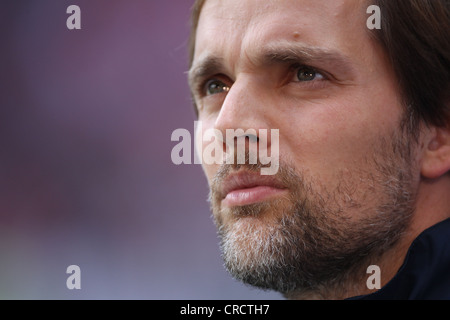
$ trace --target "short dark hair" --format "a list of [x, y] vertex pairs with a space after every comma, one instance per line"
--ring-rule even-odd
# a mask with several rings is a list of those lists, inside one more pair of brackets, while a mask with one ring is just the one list
[[414, 126], [420, 121], [440, 127], [448, 126], [450, 122], [450, 0], [373, 0], [381, 8], [381, 30], [374, 29], [375, 36], [384, 48], [394, 69], [402, 91], [404, 102], [410, 111]]
[[[406, 125], [410, 132], [417, 132], [418, 124], [422, 121], [428, 125], [432, 125], [440, 127], [450, 126], [450, 0], [373, 0], [374, 4], [378, 5], [381, 11], [381, 29], [372, 29], [374, 36], [383, 47], [393, 67], [402, 92], [403, 101], [409, 114]], [[197, 0], [193, 6], [191, 20], [191, 33], [189, 43], [189, 67], [193, 61], [195, 46], [196, 33], [201, 10], [206, 0]]]

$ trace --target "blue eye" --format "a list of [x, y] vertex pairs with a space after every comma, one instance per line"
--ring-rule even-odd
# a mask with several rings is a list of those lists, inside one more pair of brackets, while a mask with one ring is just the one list
[[218, 94], [224, 92], [228, 92], [230, 89], [231, 88], [221, 81], [214, 79], [209, 81], [208, 81], [205, 86], [206, 95], [211, 95]]
[[324, 79], [324, 76], [316, 70], [310, 67], [303, 66], [303, 67], [298, 68], [298, 70], [296, 76], [298, 81], [305, 82], [316, 80], [320, 80]]

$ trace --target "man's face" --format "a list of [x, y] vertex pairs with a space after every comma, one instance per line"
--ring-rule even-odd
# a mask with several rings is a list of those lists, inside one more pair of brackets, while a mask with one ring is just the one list
[[[399, 127], [404, 115], [395, 78], [382, 50], [371, 36], [366, 26], [366, 1], [292, 0], [268, 1], [252, 0], [207, 0], [202, 10], [197, 31], [193, 66], [190, 73], [191, 84], [203, 129], [219, 129], [225, 137], [226, 129], [279, 129], [279, 155], [280, 169], [276, 175], [261, 177], [256, 165], [203, 165], [211, 188], [211, 205], [222, 242], [223, 257], [228, 268], [235, 277], [256, 286], [267, 287], [287, 293], [298, 290], [311, 290], [324, 284], [335, 285], [359, 265], [365, 268], [366, 257], [374, 257], [393, 245], [406, 225], [413, 208], [414, 194], [418, 184], [419, 172], [409, 139]], [[247, 141], [248, 146], [259, 143], [257, 139]], [[212, 142], [204, 141], [204, 147]]]

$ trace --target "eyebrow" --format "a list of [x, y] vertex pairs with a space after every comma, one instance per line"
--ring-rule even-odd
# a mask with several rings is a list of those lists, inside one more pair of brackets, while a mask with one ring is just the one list
[[[292, 64], [296, 63], [303, 64], [325, 64], [334, 68], [335, 72], [341, 74], [354, 75], [356, 71], [354, 64], [351, 59], [338, 51], [330, 49], [308, 46], [298, 43], [294, 43], [287, 41], [281, 41], [264, 46], [255, 56], [249, 58], [254, 66], [263, 66], [279, 64]], [[203, 79], [218, 73], [223, 73], [225, 68], [223, 59], [217, 56], [210, 55], [193, 64], [191, 68], [188, 72], [188, 78], [189, 84], [192, 90], [197, 89]]]
[[293, 43], [286, 41], [281, 41], [276, 43], [267, 45], [262, 51], [262, 55], [256, 59], [260, 64], [270, 64], [294, 62], [308, 63], [319, 62], [336, 65], [353, 71], [354, 67], [351, 59], [340, 52], [336, 50], [324, 48], [308, 46], [298, 43]]
[[224, 64], [223, 59], [218, 57], [212, 56], [207, 56], [202, 59], [197, 63], [192, 65], [189, 71], [187, 72], [188, 76], [188, 83], [192, 90], [198, 89], [197, 87], [199, 86], [203, 79], [214, 74], [220, 73], [224, 68]]

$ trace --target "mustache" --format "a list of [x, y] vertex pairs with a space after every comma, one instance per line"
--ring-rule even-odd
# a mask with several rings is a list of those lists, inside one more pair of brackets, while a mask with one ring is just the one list
[[[270, 166], [270, 164], [264, 164], [259, 161], [254, 164], [248, 162], [248, 153], [246, 153], [246, 162], [243, 164], [234, 163], [230, 164], [225, 163], [220, 165], [220, 167], [211, 180], [210, 185], [210, 191], [208, 201], [211, 202], [215, 200], [218, 201], [221, 195], [221, 187], [226, 180], [232, 175], [238, 172], [246, 172], [260, 175], [264, 177], [261, 173], [261, 169]], [[303, 180], [303, 176], [295, 171], [293, 166], [285, 162], [280, 161], [278, 170], [276, 174], [270, 176], [277, 184], [291, 190], [295, 190]]]
[[[227, 177], [232, 171], [246, 170], [250, 172], [261, 172], [261, 169], [265, 168], [269, 168], [273, 165], [270, 163], [263, 163], [256, 152], [250, 151], [247, 148], [243, 156], [243, 158], [237, 153], [236, 149], [233, 155], [232, 161], [222, 163], [218, 171], [213, 178], [213, 181], [221, 181]], [[278, 176], [281, 174], [278, 172], [273, 176]], [[279, 167], [281, 168], [281, 161]]]

